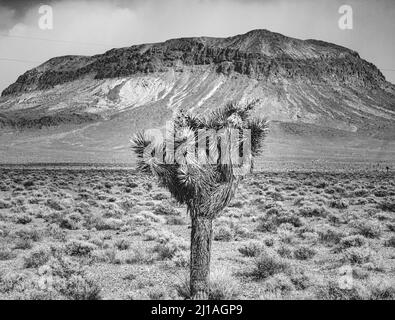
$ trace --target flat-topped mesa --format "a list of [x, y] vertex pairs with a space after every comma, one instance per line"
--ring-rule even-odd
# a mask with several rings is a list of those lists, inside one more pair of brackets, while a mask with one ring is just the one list
[[90, 57], [84, 56], [67, 56], [54, 58], [20, 76], [15, 83], [11, 85], [2, 92], [2, 96], [37, 90], [53, 88], [53, 86], [85, 77], [91, 77], [97, 79], [123, 77], [141, 73], [164, 72], [171, 69], [176, 70], [181, 70], [186, 67], [198, 65], [211, 66], [215, 71], [226, 75], [237, 74], [246, 75], [255, 79], [277, 82], [284, 80], [314, 82], [331, 84], [336, 83], [373, 89], [388, 86], [384, 76], [374, 65], [360, 58], [355, 51], [333, 44], [315, 40], [299, 40], [265, 30], [254, 30], [245, 34], [224, 38], [201, 37], [173, 39], [161, 43], [138, 45], [125, 48], [113, 49], [103, 54]]

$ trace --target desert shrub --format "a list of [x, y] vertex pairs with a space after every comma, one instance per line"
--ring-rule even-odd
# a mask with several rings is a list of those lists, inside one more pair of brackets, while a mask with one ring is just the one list
[[336, 192], [334, 188], [330, 187], [326, 188], [325, 188], [324, 192], [327, 194], [328, 194], [332, 195]]
[[388, 213], [381, 212], [374, 214], [374, 218], [376, 218], [378, 220], [382, 221], [391, 220], [392, 218], [392, 214]]
[[53, 211], [47, 212], [46, 211], [41, 213], [40, 212], [40, 217], [44, 219], [44, 221], [51, 224], [54, 223], [59, 224], [59, 223], [64, 216], [65, 218], [66, 213], [64, 212]]
[[263, 252], [260, 256], [255, 259], [255, 267], [251, 275], [258, 279], [265, 279], [278, 273], [286, 272], [290, 265], [288, 261], [280, 257], [276, 252], [267, 250]]
[[179, 215], [181, 214], [179, 211], [169, 204], [165, 203], [167, 204], [160, 204], [154, 207], [154, 214], [161, 215]]
[[24, 267], [27, 268], [37, 268], [47, 263], [51, 256], [51, 252], [49, 248], [43, 247], [35, 249], [26, 256], [24, 258]]
[[76, 300], [99, 300], [101, 289], [91, 275], [85, 271], [79, 263], [66, 257], [62, 257], [58, 255], [57, 257], [50, 260], [47, 265], [50, 273], [54, 278], [54, 289], [67, 299]]
[[133, 189], [133, 188], [137, 188], [139, 185], [131, 180], [129, 178], [127, 182], [126, 181], [126, 186]]
[[0, 247], [0, 261], [11, 260], [15, 258], [16, 257], [16, 253], [15, 253], [9, 248], [4, 247]]
[[263, 217], [259, 217], [258, 224], [256, 230], [262, 232], [272, 232], [276, 230], [277, 228], [277, 226], [273, 218], [272, 218], [265, 216], [261, 216]]
[[265, 216], [268, 217], [278, 217], [284, 214], [284, 210], [281, 206], [277, 205], [272, 205], [274, 204], [270, 203], [266, 206], [270, 206], [265, 213]]
[[62, 206], [60, 202], [55, 200], [56, 199], [47, 199], [46, 203], [45, 204], [50, 208], [56, 211], [61, 211], [65, 209], [63, 205]]
[[350, 235], [352, 236], [348, 236], [341, 239], [339, 244], [342, 249], [346, 249], [352, 247], [360, 247], [365, 245], [366, 243], [366, 238], [360, 235]]
[[378, 189], [374, 191], [374, 195], [377, 197], [385, 197], [389, 194], [388, 191], [380, 189]]
[[132, 273], [130, 273], [123, 277], [124, 281], [125, 280], [131, 281], [136, 280], [137, 277], [136, 274]]
[[188, 245], [184, 239], [176, 237], [174, 237], [166, 241], [163, 241], [155, 246], [153, 250], [155, 252], [158, 254], [158, 258], [162, 260], [172, 259], [175, 255], [177, 252], [185, 250], [188, 248]]
[[243, 256], [250, 257], [257, 257], [261, 253], [264, 248], [264, 246], [261, 242], [257, 241], [249, 241], [249, 242], [242, 246], [238, 248], [238, 250]]
[[279, 229], [278, 234], [279, 237], [281, 242], [289, 244], [293, 243], [295, 240], [295, 233], [291, 230], [283, 228], [284, 229]]
[[278, 231], [279, 232], [283, 230], [294, 232], [295, 230], [295, 226], [290, 223], [283, 223], [279, 226]]
[[380, 224], [374, 221], [364, 220], [357, 220], [359, 221], [355, 221], [351, 224], [357, 234], [360, 234], [368, 238], [377, 238], [381, 235], [382, 231]]
[[[0, 237], [5, 237], [9, 235], [10, 231], [6, 224], [0, 221]], [[0, 218], [2, 217], [0, 213]]]
[[113, 218], [104, 219], [101, 215], [97, 214], [89, 214], [85, 219], [85, 226], [87, 229], [106, 230], [119, 230], [126, 224], [121, 219], [117, 219]]
[[170, 294], [171, 294], [167, 288], [160, 286], [156, 286], [154, 287], [149, 289], [147, 293], [149, 299], [156, 300], [171, 300]]
[[162, 232], [166, 232], [164, 233], [169, 234], [169, 232], [167, 231], [157, 230], [153, 228], [152, 228], [148, 230], [144, 233], [144, 240], [147, 241], [154, 241], [158, 239], [160, 235], [158, 235]]
[[0, 191], [5, 191], [5, 192], [10, 190], [12, 189], [8, 186], [4, 184], [0, 184]]
[[323, 243], [330, 244], [338, 244], [340, 241], [344, 236], [344, 235], [340, 230], [339, 232], [336, 228], [330, 227], [326, 227], [319, 230], [318, 229], [318, 234], [320, 239]]
[[[86, 216], [92, 213], [91, 206], [92, 208], [92, 204], [87, 203], [89, 202], [82, 201], [78, 201], [74, 206], [74, 210], [79, 213], [83, 216]], [[71, 206], [72, 206], [72, 204], [68, 204]]]
[[160, 243], [164, 243], [169, 241], [173, 238], [176, 237], [173, 233], [165, 229], [159, 229], [161, 230], [153, 229], [149, 229], [144, 235], [146, 236], [145, 240], [150, 241], [154, 240]]
[[180, 297], [186, 300], [189, 299], [191, 299], [190, 282], [189, 278], [187, 277], [186, 277], [180, 282], [175, 284], [175, 286], [174, 286], [177, 293]]
[[113, 183], [108, 181], [104, 183], [104, 187], [108, 189], [111, 189], [113, 187]]
[[42, 237], [42, 233], [41, 230], [39, 230], [27, 227], [23, 227], [23, 228], [16, 231], [15, 234], [16, 237], [22, 239], [30, 240], [34, 242], [40, 241]]
[[189, 252], [185, 251], [179, 251], [175, 253], [172, 259], [172, 260], [178, 268], [179, 267], [188, 267], [190, 263], [190, 256]]
[[326, 217], [329, 213], [329, 212], [325, 207], [312, 204], [306, 205], [306, 204], [299, 209], [299, 214], [304, 217]]
[[123, 200], [118, 203], [119, 208], [124, 209], [122, 210], [128, 211], [135, 207], [137, 202], [136, 199], [132, 198], [128, 198]]
[[292, 214], [288, 213], [280, 216], [276, 217], [275, 222], [277, 225], [286, 224], [290, 224], [294, 226], [295, 227], [300, 227], [304, 225], [304, 220], [295, 214]]
[[269, 191], [268, 193], [267, 191], [267, 196], [271, 197], [274, 201], [284, 201], [284, 197], [282, 193], [278, 191]]
[[378, 204], [378, 208], [384, 211], [393, 212], [395, 212], [395, 201], [387, 200], [385, 200]]
[[23, 238], [19, 238], [15, 240], [14, 249], [27, 250], [31, 249], [33, 246], [33, 242], [31, 240]]
[[37, 300], [41, 301], [46, 300], [57, 300], [62, 299], [62, 296], [53, 288], [52, 283], [52, 276], [41, 276], [37, 279], [33, 279], [25, 285], [23, 289], [16, 293], [16, 299], [21, 300]]
[[276, 249], [276, 251], [281, 257], [286, 258], [292, 258], [293, 256], [293, 252], [290, 246], [289, 246], [282, 244]]
[[239, 288], [238, 284], [227, 272], [222, 269], [215, 269], [210, 276], [210, 283], [209, 300], [227, 300], [236, 299], [239, 293]]
[[235, 200], [235, 199], [231, 201], [228, 207], [238, 208], [242, 208], [244, 206], [244, 202], [240, 200]]
[[245, 226], [239, 225], [235, 225], [234, 230], [235, 238], [238, 239], [242, 238], [243, 239], [250, 238], [254, 238], [255, 237], [253, 233]]
[[304, 204], [305, 198], [303, 197], [298, 197], [294, 200], [293, 205], [296, 206], [302, 206]]
[[104, 221], [103, 217], [99, 214], [95, 213], [91, 213], [84, 216], [84, 227], [88, 229], [104, 230]]
[[92, 251], [89, 256], [91, 260], [90, 261], [94, 263], [111, 263], [111, 260], [116, 259], [116, 250], [113, 249], [115, 248], [108, 248], [106, 249], [97, 249]]
[[65, 249], [66, 254], [73, 256], [79, 256], [81, 257], [90, 255], [91, 252], [97, 248], [96, 245], [93, 244], [89, 242], [78, 240], [72, 240], [66, 244]]
[[[239, 294], [239, 285], [228, 273], [221, 269], [215, 269], [210, 276], [210, 283], [208, 300], [227, 300], [236, 299]], [[188, 277], [186, 277], [182, 282], [175, 285], [175, 289], [180, 297], [186, 299], [191, 299], [190, 284]]]
[[353, 191], [353, 195], [356, 197], [364, 197], [368, 195], [369, 195], [369, 191], [365, 189], [357, 189]]
[[228, 226], [224, 225], [215, 228], [213, 234], [214, 232], [214, 240], [219, 241], [230, 241], [233, 239], [234, 235], [232, 229]]
[[18, 289], [22, 289], [23, 287], [23, 283], [26, 278], [24, 274], [11, 271], [4, 274], [0, 274], [0, 293], [7, 293]]
[[168, 218], [167, 216], [166, 222], [167, 224], [172, 225], [185, 225], [186, 223], [186, 222], [182, 217], [176, 216], [169, 216]]
[[[164, 217], [156, 215], [150, 211], [140, 211], [137, 216], [140, 216], [148, 222], [151, 223], [157, 223], [164, 224], [166, 221]], [[169, 217], [166, 218], [170, 218], [170, 215]]]
[[23, 186], [26, 188], [30, 188], [30, 187], [34, 186], [34, 181], [30, 180], [27, 180], [23, 182]]
[[[148, 251], [142, 247], [136, 247], [138, 248], [133, 248], [126, 258], [124, 263], [131, 264], [150, 264], [154, 262], [154, 256]], [[176, 255], [176, 254], [177, 253], [173, 254]]]
[[68, 216], [63, 216], [59, 221], [59, 227], [63, 229], [72, 230], [77, 230], [79, 227], [78, 222], [77, 222], [70, 217]]
[[121, 260], [117, 258], [117, 252], [116, 248], [111, 247], [103, 250], [103, 254], [105, 258], [105, 261], [112, 264], [120, 264], [121, 262]]
[[130, 247], [130, 242], [126, 239], [119, 239], [115, 242], [115, 246], [116, 246], [118, 250], [128, 250]]
[[3, 209], [8, 209], [12, 207], [12, 204], [6, 201], [2, 200], [0, 200], [0, 210]]
[[339, 224], [344, 221], [344, 219], [343, 221], [339, 214], [331, 213], [327, 216], [328, 221], [333, 224], [335, 225]]
[[343, 199], [335, 199], [337, 200], [333, 200], [329, 201], [329, 207], [339, 209], [347, 209], [349, 205], [347, 201]]
[[353, 278], [361, 280], [365, 280], [369, 278], [369, 270], [368, 272], [365, 268], [354, 265], [352, 269], [352, 276]]
[[372, 253], [370, 249], [365, 247], [360, 248], [358, 247], [352, 247], [347, 249], [346, 249], [343, 254], [343, 258], [345, 262], [348, 262], [352, 264], [361, 264], [369, 262], [372, 260]]
[[23, 206], [25, 203], [25, 197], [23, 196], [18, 196], [20, 197], [16, 197], [11, 201], [17, 206]]
[[370, 300], [394, 300], [395, 298], [395, 283], [393, 279], [389, 281], [375, 280], [371, 281], [368, 285], [368, 288], [370, 292]]
[[164, 200], [169, 198], [169, 194], [162, 192], [158, 192], [154, 194], [153, 193], [152, 198], [154, 200]]
[[385, 241], [385, 246], [395, 248], [395, 236], [391, 236], [388, 240]]
[[352, 205], [365, 205], [369, 203], [369, 198], [353, 198], [355, 199], [350, 199], [349, 204]]
[[347, 288], [342, 288], [337, 281], [332, 280], [324, 284], [317, 286], [316, 291], [316, 298], [323, 300], [364, 300], [369, 298], [369, 294], [367, 290], [362, 286], [354, 281], [353, 287], [349, 289]]
[[323, 189], [329, 186], [328, 182], [323, 180], [319, 181], [314, 185], [316, 188]]
[[274, 245], [274, 241], [273, 237], [267, 236], [269, 237], [265, 237], [263, 240], [264, 244], [268, 247], [272, 247]]
[[294, 250], [293, 254], [296, 259], [301, 260], [308, 260], [314, 257], [316, 254], [317, 253], [315, 249], [305, 246], [301, 246]]
[[97, 229], [100, 230], [120, 230], [125, 224], [124, 220], [112, 218], [108, 218], [103, 221], [102, 229]]
[[294, 290], [295, 289], [294, 285], [291, 280], [286, 274], [282, 273], [277, 273], [279, 274], [275, 274], [267, 279], [264, 284], [265, 291], [269, 291], [273, 293], [288, 294]]
[[24, 225], [29, 223], [33, 220], [32, 219], [29, 215], [25, 214], [22, 215], [17, 217], [16, 219], [16, 223], [18, 224], [22, 224]]
[[52, 224], [48, 226], [46, 232], [48, 235], [49, 236], [56, 240], [58, 240], [62, 242], [65, 242], [66, 240], [66, 233], [65, 231], [61, 229], [61, 227], [56, 224]]
[[[124, 209], [121, 208], [118, 204], [114, 203], [110, 203], [108, 204], [104, 204], [102, 205], [103, 211], [103, 217], [106, 218], [113, 218], [120, 219], [125, 213]], [[116, 198], [112, 198], [114, 199], [108, 199], [108, 201], [115, 202], [116, 200]]]
[[291, 266], [291, 268], [286, 272], [289, 277], [296, 290], [304, 290], [311, 286], [312, 282], [305, 272], [305, 270], [301, 267], [297, 267]]
[[301, 238], [310, 242], [315, 243], [318, 241], [319, 237], [319, 236], [316, 232], [312, 232], [306, 231], [307, 232], [302, 232], [300, 235]]

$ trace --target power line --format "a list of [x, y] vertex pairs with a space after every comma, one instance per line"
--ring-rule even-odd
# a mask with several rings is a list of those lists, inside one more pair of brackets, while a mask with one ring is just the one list
[[19, 59], [5, 58], [0, 58], [1, 61], [19, 62], [26, 63], [41, 63], [43, 62], [28, 60]]
[[13, 35], [1, 34], [0, 32], [0, 37], [14, 38], [19, 39], [23, 39], [34, 40], [51, 42], [58, 43], [76, 44], [92, 46], [98, 46], [113, 47], [111, 46], [117, 47], [121, 47], [121, 46], [113, 44], [96, 43], [92, 42], [83, 42], [68, 40], [64, 40], [52, 39], [35, 37], [31, 37], [19, 35]]

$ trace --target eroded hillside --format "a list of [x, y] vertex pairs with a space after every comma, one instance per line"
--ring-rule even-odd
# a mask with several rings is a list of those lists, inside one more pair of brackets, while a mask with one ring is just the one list
[[395, 89], [374, 65], [360, 58], [357, 52], [332, 44], [315, 40], [298, 40], [264, 30], [255, 30], [246, 34], [228, 38], [210, 38], [206, 37], [175, 39], [161, 43], [141, 45], [111, 50], [103, 54], [90, 57], [70, 56], [54, 58], [22, 75], [16, 82], [3, 91], [0, 101], [0, 115], [2, 159], [14, 161], [22, 154], [40, 150], [39, 155], [46, 155], [44, 160], [51, 161], [55, 154], [76, 153], [76, 159], [94, 161], [95, 157], [112, 158], [114, 150], [125, 152], [119, 157], [126, 161], [130, 136], [135, 130], [161, 126], [170, 118], [175, 110], [185, 109], [200, 113], [218, 107], [230, 100], [244, 102], [259, 99], [259, 105], [255, 112], [272, 120], [271, 149], [297, 153], [304, 144], [315, 156], [325, 157], [321, 152], [315, 152], [318, 146], [334, 142], [347, 158], [349, 150], [362, 148], [356, 154], [379, 152], [383, 143], [392, 148], [394, 139], [395, 101]]

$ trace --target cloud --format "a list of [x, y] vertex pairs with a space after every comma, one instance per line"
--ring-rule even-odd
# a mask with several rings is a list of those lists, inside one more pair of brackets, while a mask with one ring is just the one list
[[[91, 55], [103, 52], [112, 48], [144, 43], [163, 41], [172, 38], [194, 36], [229, 36], [246, 32], [252, 29], [264, 28], [301, 39], [314, 38], [337, 43], [356, 50], [366, 59], [382, 67], [393, 67], [392, 57], [395, 50], [392, 33], [395, 28], [395, 22], [393, 18], [395, 7], [393, 0], [380, 0], [376, 2], [364, 0], [348, 0], [354, 10], [355, 29], [349, 32], [340, 31], [336, 24], [339, 18], [338, 9], [345, 0], [278, 0], [123, 0], [72, 0], [0, 1], [0, 34], [7, 34], [8, 38], [0, 36], [0, 57], [19, 60], [43, 62], [55, 56], [74, 54], [83, 55]], [[4, 61], [0, 60], [0, 91], [14, 81], [18, 76], [38, 63]], [[39, 13], [37, 8], [43, 3], [50, 3], [53, 8], [54, 18], [54, 30], [41, 30], [38, 26]], [[43, 39], [61, 40], [59, 42], [41, 40]], [[391, 79], [395, 83], [395, 75]]]

